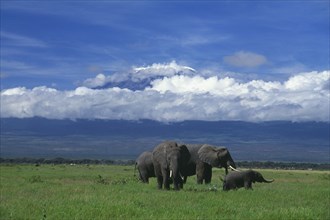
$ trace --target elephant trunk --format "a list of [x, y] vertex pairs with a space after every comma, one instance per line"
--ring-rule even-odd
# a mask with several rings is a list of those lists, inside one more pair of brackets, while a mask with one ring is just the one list
[[234, 161], [229, 152], [228, 151], [227, 165], [229, 166], [233, 166], [231, 167], [236, 168], [236, 165]]
[[229, 158], [227, 162], [227, 167], [234, 171], [240, 171], [236, 169], [236, 165], [231, 156], [230, 154], [229, 157]]

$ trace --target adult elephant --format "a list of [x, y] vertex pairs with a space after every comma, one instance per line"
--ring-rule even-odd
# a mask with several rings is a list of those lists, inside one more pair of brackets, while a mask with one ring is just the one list
[[146, 151], [145, 151], [138, 157], [135, 164], [135, 168], [137, 168], [139, 173], [139, 177], [141, 181], [145, 183], [149, 183], [149, 178], [151, 177], [155, 177], [154, 167], [152, 157], [152, 152]]
[[153, 155], [153, 163], [159, 189], [165, 188], [166, 189], [170, 189], [169, 184], [170, 186], [170, 178], [173, 178], [174, 190], [178, 190], [183, 187], [183, 181], [180, 174], [187, 163], [190, 157], [189, 151], [185, 145], [179, 145], [175, 142], [171, 141], [167, 141], [162, 143], [155, 147], [152, 153]]
[[186, 182], [187, 176], [191, 176], [196, 174], [197, 178], [197, 183], [201, 185], [204, 181], [206, 185], [211, 182], [212, 174], [212, 167], [216, 167], [220, 168], [224, 167], [227, 175], [228, 173], [228, 168], [235, 169], [236, 166], [227, 148], [222, 147], [218, 147], [206, 144], [187, 144], [187, 147], [191, 156], [189, 161], [182, 173], [184, 177], [184, 182]]
[[243, 187], [245, 187], [245, 189], [252, 189], [252, 183], [258, 182], [262, 182], [269, 183], [273, 182], [275, 180], [266, 180], [259, 172], [251, 170], [246, 170], [248, 171], [232, 172], [225, 176], [223, 183], [223, 190], [226, 191]]

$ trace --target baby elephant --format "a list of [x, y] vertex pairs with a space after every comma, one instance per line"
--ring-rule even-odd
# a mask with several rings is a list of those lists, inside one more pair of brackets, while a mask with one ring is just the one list
[[223, 190], [226, 191], [243, 187], [245, 187], [245, 189], [252, 189], [252, 183], [259, 182], [263, 182], [270, 183], [274, 181], [275, 180], [268, 180], [264, 179], [262, 175], [259, 172], [251, 170], [246, 170], [248, 171], [243, 171], [237, 172], [239, 171], [231, 172], [225, 176], [223, 183]]

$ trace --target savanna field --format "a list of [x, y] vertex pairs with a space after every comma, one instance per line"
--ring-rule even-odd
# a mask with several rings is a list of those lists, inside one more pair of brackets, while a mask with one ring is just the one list
[[265, 183], [253, 183], [254, 190], [241, 189], [227, 192], [222, 191], [222, 178], [224, 174], [224, 169], [213, 169], [213, 177], [210, 185], [196, 185], [195, 176], [189, 177], [182, 191], [174, 191], [158, 190], [156, 186], [156, 179], [152, 177], [149, 184], [142, 184], [134, 175], [134, 166], [108, 165], [43, 165], [39, 166], [29, 165], [7, 165], [1, 164], [1, 182], [0, 219], [7, 219], [318, 219], [330, 219], [330, 171], [320, 171], [270, 170], [258, 169], [266, 179], [274, 178], [275, 182], [269, 184]]

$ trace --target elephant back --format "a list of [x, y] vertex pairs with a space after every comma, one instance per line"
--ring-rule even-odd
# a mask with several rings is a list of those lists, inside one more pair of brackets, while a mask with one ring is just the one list
[[199, 157], [198, 153], [199, 149], [204, 145], [202, 144], [186, 144], [188, 150], [190, 154], [190, 158], [189, 162], [193, 162], [195, 165], [196, 161], [200, 160]]
[[152, 161], [152, 152], [148, 151], [144, 151], [146, 152], [141, 153], [137, 159], [136, 158], [136, 163], [139, 164], [144, 163], [148, 163]]

